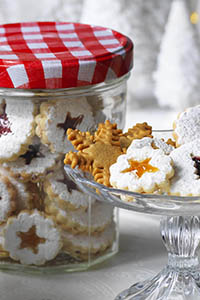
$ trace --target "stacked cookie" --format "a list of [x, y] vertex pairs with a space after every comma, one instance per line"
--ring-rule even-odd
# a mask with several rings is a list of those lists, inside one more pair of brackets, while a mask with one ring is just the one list
[[42, 265], [55, 258], [59, 254], [64, 252], [80, 260], [87, 260], [89, 255], [94, 256], [101, 254], [112, 245], [115, 238], [115, 226], [113, 218], [113, 208], [94, 199], [88, 199], [68, 177], [64, 172], [63, 164], [64, 154], [74, 148], [67, 138], [66, 134], [67, 128], [78, 129], [85, 131], [94, 129], [97, 121], [94, 117], [93, 110], [86, 97], [70, 99], [50, 100], [44, 102], [32, 101], [28, 99], [16, 100], [4, 99], [0, 100], [0, 254], [2, 258], [8, 257], [27, 265]]
[[[93, 136], [76, 130], [68, 129], [69, 138], [79, 152], [71, 152], [66, 154], [64, 162], [72, 167], [79, 166], [82, 170], [91, 172], [97, 182], [108, 186], [112, 186], [116, 188], [142, 193], [164, 194], [182, 196], [200, 196], [200, 105], [186, 109], [184, 112], [179, 114], [173, 125], [173, 136], [174, 140], [170, 139], [165, 142], [164, 137], [159, 139], [152, 136], [151, 128], [147, 123], [137, 124], [125, 133], [117, 129], [116, 124], [111, 124], [108, 120], [104, 124], [100, 124], [98, 129]], [[100, 148], [106, 155], [106, 162], [102, 160], [102, 154]], [[130, 197], [122, 197], [126, 201], [133, 201], [134, 199]], [[77, 139], [80, 141], [80, 147], [78, 147]]]

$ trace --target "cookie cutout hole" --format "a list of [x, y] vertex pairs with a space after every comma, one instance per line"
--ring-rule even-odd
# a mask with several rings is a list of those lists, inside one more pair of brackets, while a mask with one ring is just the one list
[[20, 156], [21, 157], [25, 159], [25, 164], [28, 165], [32, 162], [32, 159], [37, 158], [44, 158], [44, 156], [40, 151], [40, 144], [37, 144], [33, 145], [29, 145], [28, 150], [26, 153]]
[[72, 129], [76, 129], [76, 128], [83, 120], [84, 116], [82, 115], [80, 115], [77, 117], [72, 118], [71, 113], [69, 112], [67, 112], [65, 120], [63, 123], [59, 123], [57, 124], [57, 128], [59, 128], [64, 130], [63, 138], [65, 138], [67, 130], [70, 128]]
[[76, 184], [71, 180], [70, 179], [66, 174], [67, 173], [63, 172], [63, 179], [58, 179], [57, 182], [61, 183], [65, 185], [66, 185], [67, 189], [69, 193], [72, 193], [73, 190], [77, 190], [78, 192], [78, 188]]
[[120, 173], [125, 173], [133, 171], [136, 171], [136, 175], [140, 178], [144, 173], [149, 172], [151, 173], [159, 171], [159, 169], [158, 168], [153, 166], [150, 164], [149, 163], [151, 159], [152, 158], [148, 158], [142, 161], [138, 161], [130, 159], [128, 160], [130, 167], [125, 169]]
[[21, 239], [20, 249], [22, 249], [27, 248], [32, 250], [34, 254], [37, 254], [38, 252], [38, 245], [44, 243], [45, 243], [46, 239], [44, 238], [39, 237], [36, 232], [36, 226], [34, 225], [26, 232], [17, 232], [17, 236]]
[[191, 154], [192, 159], [195, 163], [196, 172], [195, 172], [199, 177], [200, 175], [200, 156], [194, 156]]

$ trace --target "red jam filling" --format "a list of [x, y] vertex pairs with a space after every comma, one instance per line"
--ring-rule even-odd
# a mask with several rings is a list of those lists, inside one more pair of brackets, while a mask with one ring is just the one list
[[195, 167], [197, 170], [197, 175], [199, 175], [200, 177], [200, 157], [195, 156], [193, 157], [192, 158], [192, 159], [195, 163]]
[[12, 132], [10, 127], [11, 125], [9, 120], [8, 119], [6, 112], [6, 105], [4, 102], [2, 105], [0, 116], [0, 138], [3, 135], [7, 135], [7, 134]]

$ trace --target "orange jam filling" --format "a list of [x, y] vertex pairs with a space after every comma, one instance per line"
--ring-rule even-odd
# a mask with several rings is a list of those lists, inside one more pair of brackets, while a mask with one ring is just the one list
[[28, 248], [32, 250], [34, 254], [37, 254], [38, 252], [38, 245], [42, 243], [45, 243], [45, 238], [38, 237], [38, 235], [36, 233], [36, 226], [34, 225], [26, 232], [17, 232], [18, 237], [19, 236], [21, 240], [20, 249]]
[[130, 159], [128, 161], [130, 165], [130, 167], [122, 171], [122, 173], [124, 173], [134, 171], [136, 170], [136, 175], [139, 177], [141, 177], [144, 173], [149, 172], [156, 172], [160, 170], [156, 167], [155, 167], [148, 163], [151, 159], [152, 158], [148, 158], [142, 161], [137, 161]]

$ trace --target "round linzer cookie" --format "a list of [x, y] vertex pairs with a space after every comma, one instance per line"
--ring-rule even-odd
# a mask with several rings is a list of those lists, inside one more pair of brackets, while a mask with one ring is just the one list
[[174, 167], [175, 173], [174, 177], [171, 179], [170, 190], [170, 194], [174, 195], [185, 196], [200, 196], [200, 138], [190, 143], [185, 144], [172, 151], [170, 155], [174, 163]]
[[177, 146], [184, 145], [182, 144], [189, 143], [196, 139], [200, 139], [200, 105], [188, 108], [184, 111], [178, 115], [177, 119], [176, 119], [173, 124], [174, 132], [173, 130], [173, 135], [176, 141]]
[[117, 160], [117, 162], [110, 167], [110, 181], [111, 185], [117, 188], [124, 189], [135, 192], [148, 193], [152, 193], [156, 191], [168, 191], [169, 187], [169, 178], [173, 177], [174, 171], [172, 165], [172, 159], [167, 155], [160, 149], [155, 149], [151, 146], [145, 146], [141, 148], [136, 148], [132, 147], [127, 154], [120, 155]]
[[6, 225], [5, 221], [4, 223], [0, 224], [0, 259], [7, 258], [9, 257], [9, 253], [4, 249], [4, 243], [5, 239], [4, 238], [4, 234], [3, 232]]
[[0, 162], [7, 161], [11, 161], [16, 159], [20, 155], [25, 153], [31, 141], [34, 134], [34, 116], [36, 112], [36, 106], [29, 100], [20, 100], [16, 99], [14, 100], [1, 99], [0, 102]]
[[80, 98], [59, 100], [46, 102], [41, 104], [40, 109], [40, 114], [36, 118], [37, 127], [36, 128], [36, 134], [41, 138], [42, 144], [49, 145], [51, 152], [65, 153], [73, 149], [72, 145], [67, 139], [66, 133], [68, 128], [76, 129], [80, 129], [84, 131], [90, 130], [94, 125], [94, 120], [90, 106], [87, 101], [85, 96]]
[[30, 182], [22, 182], [12, 176], [9, 171], [4, 168], [1, 165], [0, 170], [0, 176], [6, 176], [14, 187], [15, 187], [16, 191], [15, 196], [16, 208], [16, 212], [26, 209], [40, 208], [41, 206], [40, 193], [38, 186], [34, 183]]
[[91, 206], [91, 210], [84, 211], [81, 209], [75, 211], [67, 210], [60, 209], [55, 201], [53, 201], [46, 197], [44, 207], [46, 213], [49, 214], [54, 218], [56, 222], [62, 229], [67, 230], [75, 234], [91, 232], [93, 234], [98, 233], [102, 231], [112, 222], [113, 218], [113, 208], [112, 206], [98, 201]]
[[5, 222], [7, 219], [12, 213], [16, 208], [16, 200], [17, 194], [16, 190], [14, 186], [10, 181], [8, 177], [1, 175], [0, 176], [0, 223]]
[[116, 234], [115, 230], [115, 226], [114, 222], [109, 226], [102, 232], [98, 235], [92, 236], [82, 234], [76, 235], [74, 235], [68, 232], [63, 230], [61, 234], [62, 234], [63, 246], [62, 251], [63, 251], [76, 258], [82, 260], [88, 260], [89, 255], [93, 257], [94, 256], [100, 255], [108, 249], [113, 243], [115, 239]]
[[173, 146], [166, 143], [163, 139], [155, 138], [143, 137], [145, 138], [133, 140], [130, 146], [128, 147], [127, 152], [128, 153], [132, 151], [132, 147], [134, 149], [140, 149], [146, 146], [153, 146], [151, 147], [155, 149], [159, 149], [163, 150], [164, 153], [168, 155], [168, 154], [172, 153], [171, 152], [174, 148]]
[[83, 209], [87, 209], [89, 205], [89, 201], [90, 201], [92, 205], [96, 200], [97, 199], [89, 197], [91, 198], [89, 199], [88, 195], [82, 192], [74, 182], [69, 178], [64, 170], [64, 167], [54, 172], [48, 176], [44, 182], [44, 190], [50, 199], [51, 199], [58, 204], [58, 205], [61, 209], [76, 210], [81, 208]]
[[9, 169], [14, 176], [24, 181], [30, 181], [37, 182], [43, 177], [47, 174], [47, 172], [53, 169], [57, 166], [58, 162], [61, 158], [61, 155], [57, 153], [51, 153], [48, 148], [48, 147], [40, 143], [39, 137], [34, 137], [31, 145], [28, 146], [28, 150], [15, 161], [4, 163], [4, 167]]
[[42, 265], [46, 262], [54, 258], [62, 247], [62, 243], [61, 236], [60, 232], [51, 218], [40, 212], [36, 210], [31, 211], [23, 211], [16, 217], [10, 217], [4, 229], [4, 249], [9, 252], [9, 256], [13, 259], [23, 264], [28, 265]]

